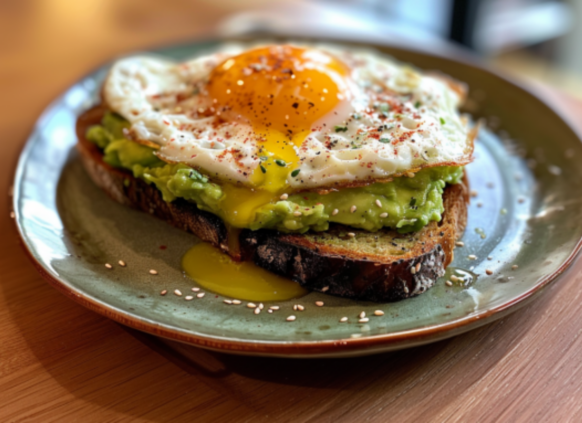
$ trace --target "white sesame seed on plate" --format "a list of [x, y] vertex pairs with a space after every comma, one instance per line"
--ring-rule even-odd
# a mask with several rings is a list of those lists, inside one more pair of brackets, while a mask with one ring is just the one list
[[369, 322], [369, 318], [365, 317], [364, 318], [360, 318], [358, 322], [361, 323], [365, 323]]
[[112, 269], [112, 265], [108, 263], [106, 263], [105, 266], [107, 269]]
[[324, 306], [324, 302], [322, 301], [316, 301], [315, 304], [319, 307], [320, 307]]
[[343, 323], [348, 321], [348, 317], [342, 317], [339, 321]]
[[383, 213], [382, 213], [379, 215], [381, 219], [382, 218], [386, 218], [388, 215], [389, 214], [385, 212]]
[[334, 216], [338, 214], [339, 212], [339, 210], [338, 209], [334, 209], [331, 214], [333, 215], [331, 216]]
[[257, 315], [261, 312], [261, 309], [257, 307], [257, 309], [256, 307], [253, 312], [256, 316]]
[[194, 287], [191, 289], [193, 292], [197, 292], [200, 291], [200, 288], [198, 287]]
[[280, 309], [280, 307], [278, 306], [273, 306], [269, 307], [271, 310], [275, 310], [275, 311]]
[[256, 308], [257, 306], [253, 303], [247, 303], [247, 308]]
[[204, 294], [206, 293], [202, 292], [200, 294], [199, 292], [196, 296], [198, 297], [196, 298], [202, 298], [206, 295]]
[[472, 260], [476, 260], [477, 258], [477, 256], [475, 255], [470, 255], [469, 254], [468, 259]]
[[329, 290], [329, 286], [326, 286], [322, 288], [321, 291], [323, 293], [328, 291]]
[[455, 245], [459, 247], [463, 247], [465, 245], [464, 242], [460, 241], [456, 241], [458, 242], [455, 242]]
[[352, 205], [350, 209], [350, 212], [353, 213], [357, 210], [357, 206], [356, 205]]
[[444, 283], [448, 286], [453, 286], [453, 283], [450, 281], [448, 280]]
[[126, 264], [123, 260], [119, 260], [118, 263], [120, 266], [125, 267], [126, 265]]
[[161, 291], [160, 294], [161, 296], [165, 296], [167, 293], [167, 289], [166, 291], [165, 289]]
[[230, 305], [233, 303], [231, 300], [226, 299], [222, 301], [225, 302], [223, 303]]
[[461, 279], [456, 276], [455, 275], [451, 275], [450, 278], [450, 280], [454, 282], [457, 282]]
[[293, 310], [296, 311], [297, 311], [298, 307], [296, 303], [294, 306], [293, 304]]
[[376, 205], [381, 208], [382, 206], [382, 204], [380, 200], [378, 199], [376, 199], [375, 202]]
[[294, 321], [296, 320], [296, 316], [292, 315], [291, 315], [287, 317], [286, 320], [287, 321]]
[[273, 310], [269, 309], [268, 310], [267, 309], [268, 313], [273, 313]]
[[293, 211], [293, 215], [298, 217], [299, 216], [303, 215], [302, 214], [302, 212], [298, 210], [294, 212]]
[[187, 301], [191, 301], [194, 297], [190, 295], [186, 296], [183, 298]]
[[280, 200], [284, 200], [283, 201], [288, 199], [288, 194], [285, 193], [280, 196]]
[[158, 273], [156, 270], [152, 269], [148, 271], [150, 272], [149, 273], [152, 275], [157, 275]]
[[305, 309], [305, 307], [303, 305], [299, 304], [297, 306], [297, 310], [302, 311], [306, 310]]
[[365, 311], [363, 311], [359, 314], [359, 318], [365, 318], [366, 316], [366, 315]]
[[262, 310], [264, 307], [263, 303], [259, 303], [258, 308]]
[[353, 338], [358, 338], [362, 336], [362, 334], [358, 333], [353, 333], [355, 334], [351, 334], [350, 337]]
[[375, 316], [383, 316], [385, 313], [381, 310], [375, 310], [374, 313]]
[[182, 292], [179, 289], [175, 289], [174, 292], [175, 295], [178, 296], [182, 296]]
[[232, 302], [232, 304], [236, 305], [240, 305], [242, 303], [241, 301], [237, 299], [233, 299]]
[[515, 270], [520, 266], [516, 265], [512, 265], [511, 268], [513, 270]]
[[353, 238], [354, 237], [356, 236], [355, 233], [351, 232], [348, 232], [347, 234], [348, 236]]
[[486, 269], [485, 272], [487, 275], [492, 275], [493, 273], [494, 272], [490, 269]]

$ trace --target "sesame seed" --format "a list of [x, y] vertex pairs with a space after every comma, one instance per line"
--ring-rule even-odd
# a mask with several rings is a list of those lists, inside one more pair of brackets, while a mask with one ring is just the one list
[[412, 172], [408, 172], [407, 171], [406, 176], [410, 178], [414, 178], [415, 174]]
[[464, 242], [460, 241], [458, 241], [454, 244], [459, 247], [463, 247], [465, 245]]
[[453, 286], [453, 283], [450, 281], [448, 280], [444, 283], [448, 286]]
[[322, 301], [316, 301], [315, 304], [319, 307], [320, 307], [324, 306], [324, 302]]
[[262, 310], [264, 307], [263, 303], [260, 303], [258, 306], [258, 308]]
[[271, 310], [275, 310], [275, 311], [280, 309], [280, 307], [278, 306], [272, 306], [268, 308]]
[[257, 306], [253, 303], [247, 303], [247, 308], [256, 308]]
[[363, 335], [359, 333], [353, 333], [355, 334], [351, 334], [350, 337], [353, 338], [359, 338]]
[[347, 234], [348, 236], [353, 238], [354, 237], [356, 236], [355, 233], [351, 232], [348, 232]]
[[385, 212], [383, 213], [382, 213], [379, 215], [381, 219], [382, 218], [386, 218], [388, 215], [389, 214]]
[[298, 304], [297, 307], [298, 310], [300, 311], [304, 311], [305, 309], [306, 308], [302, 305]]
[[381, 310], [375, 310], [374, 313], [375, 316], [383, 316], [385, 313]]
[[108, 263], [106, 263], [105, 266], [107, 269], [112, 269], [112, 265]]
[[126, 265], [126, 264], [123, 260], [119, 260], [118, 263], [120, 266], [125, 267]]
[[334, 216], [338, 214], [339, 212], [339, 210], [338, 209], [334, 209], [332, 212], [332, 216]]
[[473, 197], [477, 197], [478, 195], [478, 191], [474, 190], [471, 190], [470, 192], [470, 196]]
[[15, 218], [15, 214], [12, 210], [10, 213], [10, 218], [13, 219]]
[[150, 272], [149, 273], [152, 275], [157, 275], [158, 273], [156, 270], [152, 269], [148, 271]]
[[341, 323], [346, 322], [348, 321], [348, 317], [342, 317], [340, 320]]
[[234, 303], [230, 300], [226, 299], [222, 301], [226, 304], [232, 305], [230, 304]]
[[421, 268], [421, 263], [418, 263], [416, 266], [416, 272], [419, 272]]
[[488, 260], [493, 260], [493, 257], [492, 256], [488, 256], [487, 259]]
[[253, 312], [256, 316], [257, 315], [261, 312], [261, 309], [257, 307], [257, 309], [256, 307]]
[[187, 301], [191, 301], [194, 297], [189, 295], [187, 296], [186, 296], [183, 298]]
[[202, 292], [197, 294], [197, 298], [202, 298], [206, 295], [204, 294], [206, 293]]
[[294, 321], [296, 320], [296, 316], [292, 315], [291, 315], [287, 317], [286, 320], [287, 321]]
[[515, 270], [520, 266], [516, 265], [512, 265], [511, 269], [514, 270]]
[[295, 216], [301, 216], [302, 214], [302, 212], [300, 211], [296, 211], [292, 214]]
[[375, 202], [376, 205], [381, 208], [382, 206], [382, 204], [380, 200], [378, 199], [376, 199]]
[[359, 318], [365, 318], [366, 316], [366, 315], [365, 311], [363, 311], [359, 314]]
[[414, 266], [410, 268], [410, 273], [414, 275], [415, 273], [416, 275], [416, 269]]
[[242, 302], [240, 300], [234, 299], [233, 301], [232, 299], [232, 304], [236, 305], [240, 305]]
[[161, 296], [165, 296], [167, 293], [167, 289], [166, 291], [165, 289], [161, 291], [160, 294]]
[[493, 273], [493, 271], [489, 269], [486, 269], [485, 271], [487, 275], [492, 275]]
[[366, 318], [362, 318], [357, 321], [360, 323], [365, 323], [369, 322], [369, 318], [365, 317]]
[[357, 206], [356, 205], [352, 205], [350, 209], [350, 212], [353, 213], [357, 210]]
[[296, 303], [294, 306], [293, 304], [293, 310], [296, 311], [297, 311], [298, 307]]
[[201, 289], [198, 287], [193, 287], [191, 290], [194, 292], [197, 292]]
[[323, 287], [321, 290], [322, 294], [323, 293], [329, 290], [329, 286], [325, 286], [327, 287]]
[[268, 310], [267, 309], [268, 313], [273, 313], [273, 310], [269, 309]]
[[280, 200], [287, 200], [288, 198], [288, 194], [285, 193], [280, 196]]
[[180, 290], [176, 289], [175, 288], [174, 293], [176, 296], [182, 296], [182, 292]]
[[450, 276], [450, 280], [452, 280], [453, 282], [457, 282], [461, 279], [457, 277], [458, 276], [452, 275]]
[[477, 256], [475, 255], [470, 255], [469, 254], [468, 259], [472, 260], [476, 260], [477, 258]]

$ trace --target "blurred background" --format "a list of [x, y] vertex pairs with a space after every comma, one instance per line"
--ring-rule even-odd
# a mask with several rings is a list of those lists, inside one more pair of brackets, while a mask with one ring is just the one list
[[[0, 0], [0, 77], [8, 88], [3, 97], [11, 99], [11, 107], [28, 104], [30, 99], [19, 98], [18, 94], [21, 87], [33, 88], [43, 97], [53, 97], [77, 78], [112, 57], [138, 49], [160, 46], [215, 35], [234, 35], [271, 32], [281, 34], [337, 37], [341, 39], [380, 40], [409, 45], [438, 52], [454, 49], [449, 42], [471, 51], [487, 62], [511, 73], [552, 86], [582, 99], [582, 57], [580, 45], [582, 41], [582, 0], [158, 0]], [[50, 76], [50, 84], [38, 77], [39, 66]]]

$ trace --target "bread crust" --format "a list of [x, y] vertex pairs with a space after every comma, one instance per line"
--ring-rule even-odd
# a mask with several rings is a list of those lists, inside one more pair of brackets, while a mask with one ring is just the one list
[[[431, 288], [452, 260], [455, 240], [462, 234], [466, 226], [469, 197], [467, 177], [459, 184], [447, 186], [443, 196], [445, 210], [441, 222], [432, 222], [420, 231], [410, 235], [401, 235], [388, 229], [373, 233], [333, 224], [327, 233], [285, 234], [271, 230], [230, 230], [218, 216], [200, 209], [194, 204], [180, 198], [167, 204], [158, 189], [124, 170], [111, 167], [102, 160], [102, 151], [85, 138], [87, 127], [99, 123], [105, 111], [104, 107], [95, 107], [79, 117], [77, 123], [78, 149], [83, 164], [90, 178], [114, 200], [120, 203], [149, 213], [210, 243], [237, 260], [251, 260], [259, 266], [290, 279], [311, 290], [348, 298], [381, 302], [394, 301], [420, 294]], [[392, 253], [370, 251], [366, 243], [371, 241], [380, 245], [389, 242], [395, 245], [408, 245]], [[356, 236], [346, 237], [347, 231]]]

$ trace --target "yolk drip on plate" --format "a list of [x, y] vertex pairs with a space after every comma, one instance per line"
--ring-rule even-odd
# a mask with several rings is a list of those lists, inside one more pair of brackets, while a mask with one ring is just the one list
[[234, 261], [227, 255], [207, 243], [201, 242], [188, 250], [182, 259], [182, 267], [188, 276], [195, 280], [201, 286], [218, 294], [247, 301], [281, 301], [299, 297], [304, 295], [308, 292], [298, 284], [258, 267], [251, 262], [244, 262], [238, 263]]
[[299, 148], [315, 123], [321, 122], [337, 108], [340, 103], [349, 100], [349, 93], [346, 82], [348, 71], [347, 67], [331, 56], [313, 50], [291, 46], [270, 46], [252, 50], [228, 59], [214, 69], [208, 83], [208, 95], [216, 106], [224, 112], [220, 115], [225, 119], [244, 119], [252, 124], [254, 136], [259, 146], [258, 154], [260, 161], [251, 178], [252, 188], [224, 184], [224, 199], [221, 205], [224, 220], [236, 227], [247, 227], [254, 219], [256, 209], [266, 204], [277, 201], [280, 195], [286, 191], [290, 174], [300, 166], [295, 148]]

